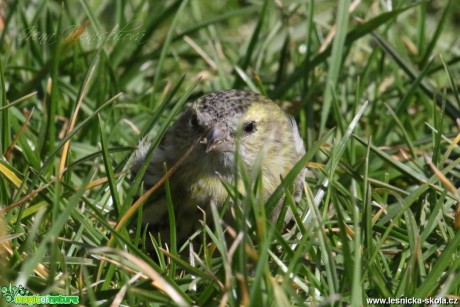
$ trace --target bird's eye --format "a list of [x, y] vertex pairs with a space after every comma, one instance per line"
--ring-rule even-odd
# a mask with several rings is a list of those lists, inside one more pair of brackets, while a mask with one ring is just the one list
[[245, 123], [244, 126], [244, 131], [247, 133], [253, 133], [256, 129], [256, 125], [254, 121], [250, 121], [252, 122]]
[[196, 127], [198, 126], [198, 122], [197, 115], [195, 114], [193, 114], [190, 120], [190, 124], [192, 127]]

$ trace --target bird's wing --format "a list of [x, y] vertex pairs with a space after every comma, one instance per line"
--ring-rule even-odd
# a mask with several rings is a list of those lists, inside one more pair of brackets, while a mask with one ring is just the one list
[[[164, 174], [163, 163], [166, 161], [164, 151], [161, 145], [154, 151], [152, 159], [148, 162], [145, 161], [149, 150], [151, 145], [150, 141], [142, 141], [137, 150], [134, 154], [131, 165], [131, 175], [133, 179], [136, 176], [142, 166], [146, 163], [148, 163], [148, 165], [143, 178], [145, 191], [149, 189], [159, 181]], [[160, 187], [154, 195], [163, 195], [163, 187]], [[157, 197], [153, 198], [156, 199]]]

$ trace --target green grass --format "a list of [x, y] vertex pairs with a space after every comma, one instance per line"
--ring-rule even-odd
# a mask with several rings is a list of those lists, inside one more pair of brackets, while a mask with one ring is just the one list
[[[460, 198], [459, 95], [460, 65], [458, 33], [460, 2], [440, 0], [410, 4], [406, 1], [355, 1], [236, 1], [225, 4], [212, 1], [80, 1], [8, 1], [0, 3], [0, 252], [0, 287], [18, 283], [36, 294], [79, 295], [82, 305], [114, 305], [301, 306], [312, 304], [316, 306], [367, 305], [366, 298], [433, 297], [460, 298]], [[196, 234], [205, 244], [194, 244], [195, 256], [187, 257], [188, 245], [180, 247], [174, 239], [168, 251], [156, 240], [156, 262], [147, 254], [146, 245], [152, 238], [139, 227], [142, 213], [141, 177], [130, 178], [129, 160], [141, 140], [148, 135], [153, 145], [150, 155], [185, 103], [211, 91], [228, 88], [250, 89], [271, 97], [296, 118], [308, 151], [266, 203], [260, 199], [258, 173], [242, 172], [248, 195], [239, 195], [231, 185], [225, 186], [238, 207], [234, 242], [226, 242], [222, 227], [204, 228]], [[282, 196], [296, 214], [287, 232], [282, 223], [269, 223], [265, 217]], [[298, 206], [293, 202], [289, 185], [304, 165], [309, 167], [304, 197]], [[212, 208], [212, 215], [203, 219], [220, 224], [220, 208]], [[179, 223], [171, 213], [170, 224]], [[170, 207], [176, 196], [168, 195]], [[7, 303], [2, 295], [0, 305]], [[167, 166], [172, 173], [176, 166]]]

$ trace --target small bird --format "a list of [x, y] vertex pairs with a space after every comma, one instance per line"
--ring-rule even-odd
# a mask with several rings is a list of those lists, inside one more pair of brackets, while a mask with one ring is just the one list
[[[200, 226], [199, 220], [203, 220], [203, 213], [199, 208], [210, 214], [211, 202], [219, 208], [224, 204], [228, 195], [222, 181], [233, 182], [235, 177], [235, 160], [237, 147], [240, 159], [250, 172], [258, 162], [261, 170], [263, 193], [265, 200], [269, 197], [292, 168], [306, 152], [294, 118], [288, 115], [275, 103], [262, 95], [251, 92], [238, 90], [224, 90], [208, 94], [198, 99], [179, 116], [177, 120], [166, 132], [160, 144], [153, 154], [143, 178], [145, 190], [151, 188], [164, 174], [164, 163], [170, 168], [189, 151], [179, 168], [169, 179], [170, 187], [176, 222], [178, 241], [184, 243]], [[143, 223], [148, 224], [153, 236], [160, 235], [162, 242], [169, 243], [169, 223], [166, 197], [163, 189], [155, 191], [149, 204], [144, 206]], [[131, 173], [136, 174], [145, 161], [148, 144], [144, 144], [135, 155]], [[298, 202], [301, 198], [305, 174], [303, 169], [296, 178], [293, 191], [294, 199]], [[273, 220], [277, 220], [283, 204], [282, 199], [269, 217]], [[225, 214], [224, 219], [227, 224], [232, 224], [230, 214]], [[292, 214], [287, 213], [285, 223], [292, 218]], [[237, 183], [238, 188], [244, 193], [241, 183]]]

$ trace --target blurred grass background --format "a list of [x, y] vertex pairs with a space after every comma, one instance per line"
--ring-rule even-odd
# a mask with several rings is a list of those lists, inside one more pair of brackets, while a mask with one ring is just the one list
[[[460, 298], [460, 220], [458, 187], [460, 174], [459, 122], [460, 2], [444, 0], [415, 2], [390, 0], [360, 1], [297, 0], [283, 1], [78, 1], [4, 1], [0, 3], [0, 215], [0, 287], [14, 281], [36, 293], [79, 294], [82, 305], [179, 305], [282, 306], [312, 304], [317, 305], [366, 305], [366, 298], [425, 297]], [[305, 198], [295, 211], [295, 225], [286, 232], [281, 225], [269, 225], [256, 210], [261, 201], [254, 195], [240, 196], [240, 202], [254, 209], [251, 217], [258, 226], [242, 227], [233, 248], [220, 241], [222, 229], [202, 229], [208, 245], [194, 247], [199, 253], [190, 260], [179, 254], [161, 254], [154, 263], [145, 251], [145, 241], [151, 239], [139, 229], [130, 234], [127, 221], [136, 219], [130, 210], [139, 190], [140, 180], [129, 180], [129, 157], [148, 133], [156, 143], [186, 102], [211, 91], [230, 88], [252, 90], [269, 96], [296, 117], [308, 151], [303, 161], [310, 169]]]

